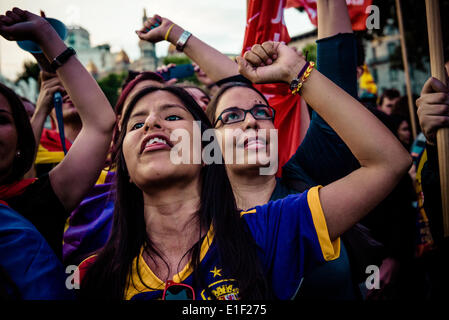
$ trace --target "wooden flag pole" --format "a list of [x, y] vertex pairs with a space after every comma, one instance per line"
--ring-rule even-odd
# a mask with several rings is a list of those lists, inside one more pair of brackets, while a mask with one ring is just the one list
[[[439, 6], [438, 0], [426, 0], [427, 23], [430, 53], [431, 75], [446, 84], [446, 75], [444, 65], [444, 60], [441, 25]], [[437, 142], [441, 189], [444, 236], [449, 237], [449, 128], [444, 128], [437, 131]]]
[[410, 119], [412, 130], [413, 139], [415, 140], [417, 135], [417, 128], [416, 115], [411, 87], [410, 75], [409, 68], [405, 36], [404, 30], [402, 13], [400, 0], [396, 0], [396, 9], [397, 13], [399, 30], [400, 34], [401, 47], [402, 57], [404, 68], [406, 87], [410, 117]]

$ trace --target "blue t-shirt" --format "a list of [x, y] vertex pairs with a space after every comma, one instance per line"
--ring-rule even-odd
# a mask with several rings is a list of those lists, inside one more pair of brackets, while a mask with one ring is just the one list
[[21, 298], [27, 300], [43, 300], [74, 299], [74, 292], [67, 289], [65, 283], [68, 276], [65, 272], [64, 267], [43, 237], [28, 220], [5, 205], [0, 204], [0, 264], [6, 275], [13, 282], [12, 286], [5, 283], [6, 287], [6, 291], [10, 294], [14, 293], [13, 285], [20, 293]]
[[[326, 223], [319, 199], [319, 187], [315, 187], [303, 193], [289, 196], [283, 199], [277, 200], [241, 213], [241, 215], [259, 248], [259, 257], [264, 273], [271, 282], [273, 293], [276, 298], [284, 300], [294, 298], [304, 275], [312, 270], [318, 265], [330, 260], [338, 258], [340, 250], [340, 240], [330, 241]], [[200, 263], [200, 268], [203, 272], [203, 282], [208, 287], [194, 288], [196, 300], [235, 300], [239, 299], [239, 290], [237, 282], [231, 275], [225, 274], [218, 258], [218, 253], [214, 240], [213, 229], [210, 229], [201, 246]], [[140, 300], [161, 299], [166, 283], [158, 278], [151, 270], [140, 253], [133, 261], [131, 277], [125, 295], [125, 299]], [[182, 283], [193, 287], [193, 275], [191, 267], [187, 264], [183, 270], [174, 276], [172, 280], [177, 283]]]

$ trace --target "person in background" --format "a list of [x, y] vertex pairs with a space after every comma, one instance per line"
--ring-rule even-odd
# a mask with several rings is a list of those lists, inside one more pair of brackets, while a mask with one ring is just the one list
[[21, 97], [22, 102], [29, 117], [31, 119], [35, 111], [36, 107], [34, 103], [33, 103], [28, 99], [24, 97]]
[[179, 86], [185, 89], [188, 93], [192, 95], [192, 96], [197, 102], [203, 110], [204, 111], [206, 112], [207, 107], [210, 102], [211, 98], [210, 97], [204, 90], [197, 86], [188, 84], [180, 84], [177, 86]]
[[[30, 12], [15, 8], [11, 11], [7, 11], [5, 15], [0, 15], [0, 34], [9, 41], [32, 40], [38, 44], [49, 61], [60, 58], [60, 65], [56, 72], [63, 86], [77, 107], [82, 124], [82, 128], [64, 160], [55, 167], [47, 174], [36, 179], [22, 180], [24, 171], [17, 171], [17, 168], [24, 168], [23, 159], [27, 160], [26, 171], [30, 168], [35, 156], [35, 136], [26, 114], [23, 126], [28, 128], [26, 132], [27, 143], [23, 145], [23, 134], [18, 140], [16, 109], [25, 111], [19, 99], [12, 96], [5, 100], [3, 91], [3, 117], [1, 142], [9, 141], [2, 151], [0, 174], [0, 184], [7, 192], [2, 195], [2, 200], [17, 212], [29, 220], [43, 236], [58, 257], [62, 257], [62, 237], [66, 220], [69, 214], [81, 201], [95, 183], [103, 167], [109, 147], [115, 122], [115, 116], [108, 101], [96, 82], [78, 60], [75, 51], [67, 47], [47, 20]], [[60, 57], [63, 52], [66, 59]]]
[[9, 207], [0, 203], [0, 300], [69, 300], [74, 299], [74, 291], [66, 287], [67, 275], [62, 264], [43, 237], [29, 221]]
[[[64, 128], [66, 150], [69, 150], [82, 128], [82, 123], [78, 112], [57, 75], [42, 71], [40, 73], [40, 90], [36, 106], [36, 110], [31, 120], [32, 125], [38, 147], [35, 162], [36, 175], [41, 176], [47, 173], [64, 159], [64, 153], [54, 107], [54, 94], [59, 91], [63, 97], [62, 109]], [[43, 128], [48, 116], [50, 116], [52, 129]]]
[[[366, 299], [387, 300], [424, 295], [422, 290], [425, 276], [415, 258], [417, 235], [417, 224], [420, 220], [417, 213], [418, 209], [414, 206], [418, 198], [413, 183], [415, 176], [414, 165], [409, 169], [409, 175], [404, 176], [388, 197], [369, 213], [365, 218], [361, 220], [360, 225], [368, 228], [370, 237], [382, 245], [372, 252], [373, 257], [380, 258], [379, 263], [371, 263], [380, 267], [381, 288], [367, 291], [363, 282], [360, 287]], [[363, 83], [363, 87], [360, 91], [359, 100], [393, 133], [406, 149], [410, 150], [411, 136], [407, 97], [401, 97], [397, 89], [385, 90], [379, 100], [380, 104], [376, 104], [377, 96], [377, 87], [372, 76], [368, 71], [365, 61], [364, 49], [362, 40], [359, 36], [357, 44], [358, 54], [357, 64], [358, 75], [363, 74], [360, 79]], [[356, 253], [351, 255], [356, 260], [364, 256], [363, 252], [368, 250], [359, 249], [355, 245]], [[411, 275], [414, 275], [415, 281], [413, 287], [408, 280]]]
[[394, 89], [385, 89], [379, 99], [379, 102], [377, 106], [378, 109], [388, 115], [391, 115], [392, 113], [393, 108], [397, 102], [400, 98], [400, 94], [398, 90]]
[[[211, 99], [209, 94], [203, 89], [199, 86], [189, 83], [185, 83], [181, 82], [176, 85], [183, 87], [186, 91], [190, 93], [205, 112], [207, 107], [207, 106]], [[194, 71], [196, 76], [199, 81], [213, 93], [212, 89], [217, 88], [216, 84], [201, 70], [197, 64], [193, 63]], [[176, 64], [172, 63], [167, 65], [159, 67], [156, 71], [158, 73], [167, 72], [171, 68], [176, 67]], [[174, 84], [182, 79], [173, 78], [165, 82], [168, 84]]]
[[202, 70], [198, 64], [194, 63], [193, 64], [195, 73], [198, 80], [207, 88], [208, 92], [207, 96], [211, 97], [214, 96], [217, 92], [219, 88], [219, 86]]
[[395, 134], [407, 150], [411, 150], [412, 140], [412, 134], [409, 119], [397, 114], [392, 114], [391, 116], [391, 120], [393, 124], [395, 132]]

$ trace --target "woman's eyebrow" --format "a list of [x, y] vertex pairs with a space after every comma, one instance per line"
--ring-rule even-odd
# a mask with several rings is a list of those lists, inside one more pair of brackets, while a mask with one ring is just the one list
[[148, 114], [148, 112], [144, 110], [131, 114], [131, 116], [129, 117], [129, 121], [130, 120], [137, 117], [144, 116]]
[[162, 105], [160, 108], [161, 112], [163, 110], [165, 110], [173, 108], [178, 108], [182, 109], [186, 111], [188, 111], [185, 106], [177, 104], [164, 104], [166, 105]]
[[2, 112], [12, 115], [12, 112], [8, 111], [9, 110], [0, 109], [0, 112]]
[[[168, 109], [177, 108], [187, 111], [187, 110], [183, 105], [175, 104], [165, 104], [157, 108], [160, 109], [157, 111], [163, 111]], [[130, 120], [136, 117], [144, 116], [148, 115], [148, 110], [140, 110], [142, 111], [138, 111], [132, 114], [131, 113]]]

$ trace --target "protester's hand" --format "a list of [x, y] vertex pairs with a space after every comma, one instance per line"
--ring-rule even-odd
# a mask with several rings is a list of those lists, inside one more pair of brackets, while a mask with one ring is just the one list
[[167, 65], [163, 65], [157, 68], [156, 71], [157, 73], [161, 73], [168, 72], [170, 68], [172, 68], [176, 66], [176, 64], [172, 63], [171, 63]]
[[205, 72], [201, 70], [199, 66], [195, 63], [192, 63], [193, 67], [194, 67], [194, 71], [198, 80], [204, 85], [207, 87], [210, 85], [211, 85], [215, 82], [209, 78]]
[[4, 37], [5, 39], [13, 41], [30, 40], [40, 43], [40, 42], [48, 28], [52, 28], [50, 24], [44, 18], [24, 10], [15, 7], [11, 11], [7, 11], [4, 15], [0, 15], [0, 35]]
[[[177, 65], [173, 63], [169, 63], [171, 64], [161, 66], [156, 69], [156, 72], [160, 74], [165, 73], [163, 72], [168, 72], [170, 68], [172, 68], [176, 66]], [[172, 78], [166, 81], [165, 82], [166, 85], [173, 85], [179, 80], [176, 78]]]
[[299, 57], [305, 60], [306, 60], [306, 58], [301, 50], [298, 50], [298, 48], [292, 46], [291, 48], [297, 53]]
[[418, 109], [417, 111], [420, 125], [425, 136], [429, 144], [435, 144], [436, 140], [436, 132], [443, 127], [449, 127], [449, 88], [437, 79], [432, 77], [425, 83], [421, 93], [421, 97], [416, 102]]
[[62, 93], [66, 91], [65, 90], [60, 81], [56, 75], [45, 72], [40, 73], [41, 82], [41, 86], [39, 95], [36, 104], [36, 113], [40, 112], [46, 115], [49, 115], [54, 106], [53, 99], [54, 93], [58, 91]]
[[239, 72], [254, 83], [264, 83], [285, 82], [290, 83], [297, 75], [306, 61], [300, 57], [296, 51], [279, 42], [267, 41], [261, 45], [257, 44], [244, 54], [243, 58], [239, 57], [236, 58], [239, 65]]
[[168, 19], [162, 17], [158, 15], [154, 15], [153, 17], [149, 18], [144, 22], [144, 26], [141, 29], [136, 31], [136, 32], [140, 39], [148, 41], [154, 43], [160, 42], [160, 41], [164, 40], [166, 34], [168, 30], [173, 23]]

